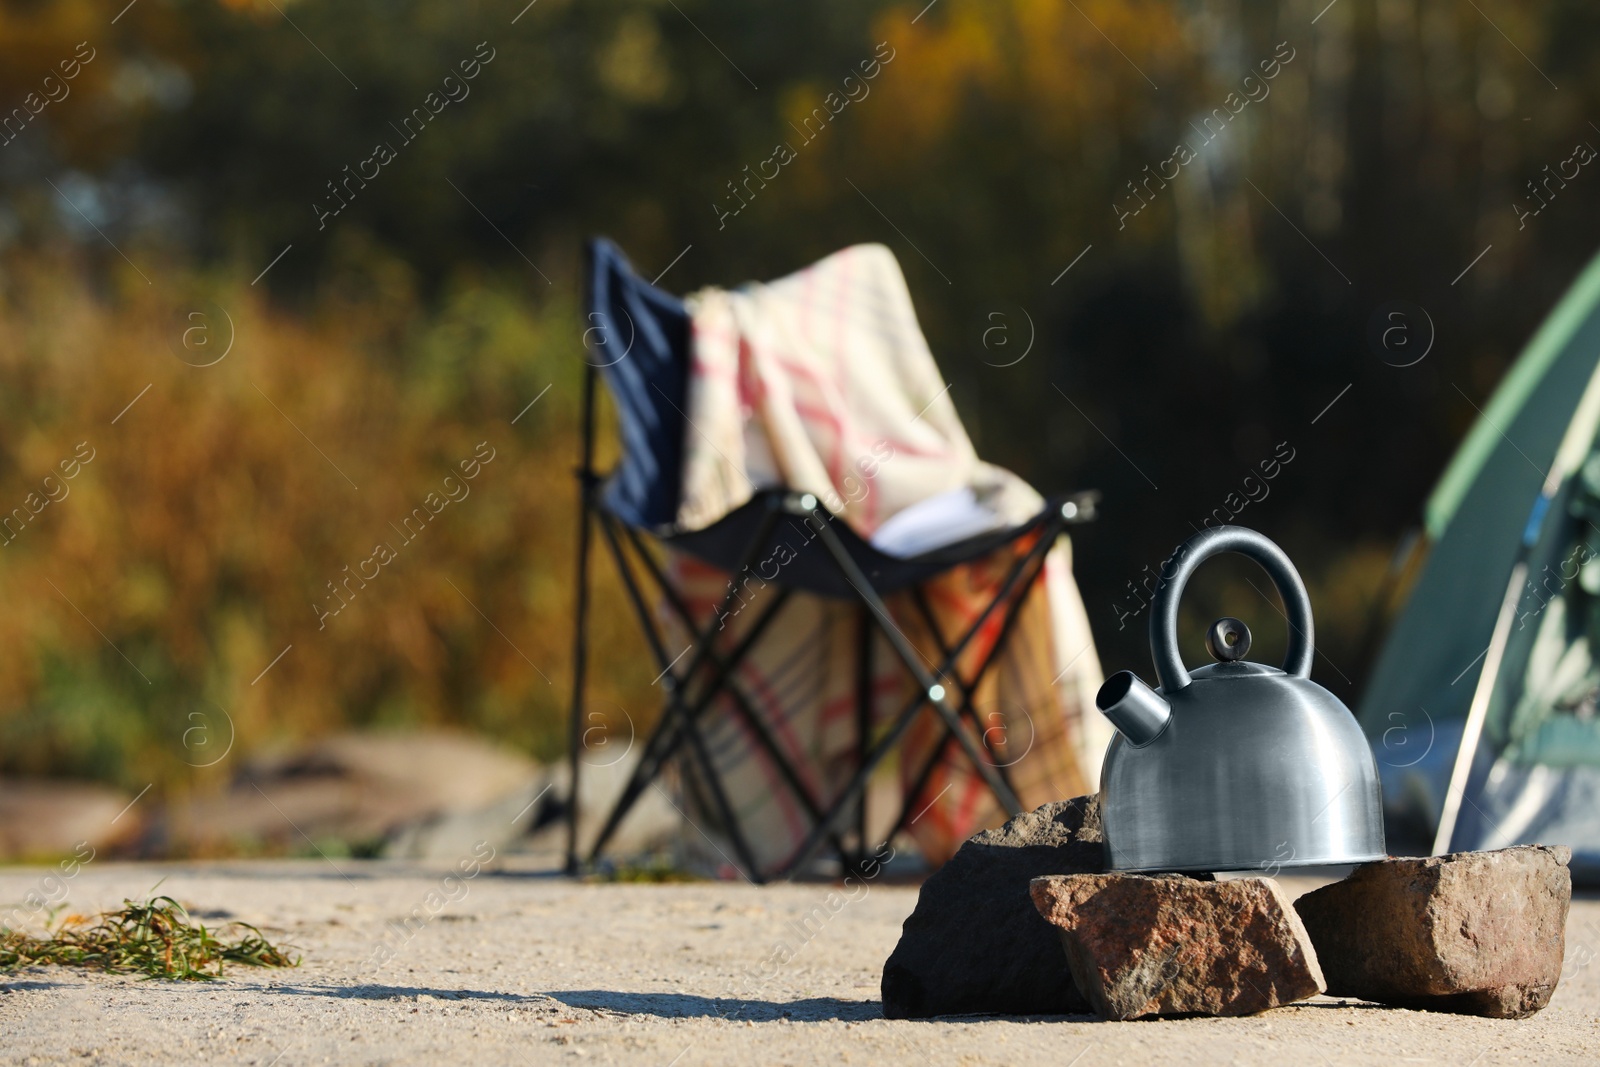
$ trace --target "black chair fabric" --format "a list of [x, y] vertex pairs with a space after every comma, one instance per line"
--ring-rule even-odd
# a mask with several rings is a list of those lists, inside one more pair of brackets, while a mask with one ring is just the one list
[[[1025, 524], [972, 538], [910, 559], [888, 556], [824, 510], [782, 515], [764, 542], [753, 550], [749, 572], [761, 580], [831, 598], [854, 600], [861, 595], [816, 537], [820, 522], [829, 522], [851, 558], [880, 596], [921, 584], [956, 565], [982, 558], [1040, 525], [1052, 504]], [[795, 496], [786, 490], [765, 490], [705, 530], [657, 536], [661, 542], [709, 564], [730, 570], [736, 567], [760, 532], [769, 508], [781, 508], [782, 498]]]
[[652, 530], [669, 526], [675, 518], [680, 494], [689, 353], [690, 316], [680, 300], [637, 277], [622, 250], [608, 239], [598, 238], [589, 241], [588, 312], [585, 335], [589, 361], [600, 370], [616, 405], [623, 454], [602, 492], [607, 509], [633, 527]]

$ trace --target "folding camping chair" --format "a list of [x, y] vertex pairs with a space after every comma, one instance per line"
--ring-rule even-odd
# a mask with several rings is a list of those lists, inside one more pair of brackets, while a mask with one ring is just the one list
[[[869, 855], [866, 792], [869, 780], [926, 706], [943, 722], [943, 733], [905, 792], [888, 840], [905, 827], [937, 764], [956, 746], [1008, 814], [1021, 813], [1020, 803], [972, 705], [977, 687], [1001, 651], [1056, 539], [1066, 526], [1093, 518], [1098, 493], [1053, 498], [1029, 521], [904, 560], [882, 553], [807, 494], [768, 488], [707, 528], [684, 533], [673, 528], [679, 500], [690, 353], [688, 314], [680, 301], [637, 277], [620, 250], [607, 240], [593, 240], [587, 248], [587, 320], [577, 584], [571, 717], [567, 865], [573, 873], [593, 864], [635, 803], [673, 758], [690, 758], [746, 876], [755, 883], [790, 876], [829, 845], [846, 870], [859, 870]], [[808, 787], [735, 677], [739, 665], [796, 590], [859, 604], [855, 770], [837, 797], [819, 797]], [[578, 787], [587, 647], [590, 547], [596, 529], [615, 565], [666, 686], [666, 705], [630, 777], [584, 859], [580, 861]], [[773, 870], [759, 869], [707, 750], [700, 719], [716, 699], [722, 695], [809, 819], [808, 835], [795, 853]], [[698, 623], [648, 547], [647, 539], [738, 576], [772, 550], [783, 522], [803, 524], [808, 537], [775, 581], [777, 592], [730, 650], [717, 647], [718, 624], [739, 592], [733, 583], [710, 619]], [[1033, 534], [1037, 540], [1012, 564], [995, 596], [968, 629], [951, 642], [941, 635], [920, 587], [938, 575]], [[875, 626], [915, 681], [918, 692], [886, 725], [873, 725], [870, 659]], [[935, 637], [943, 662], [931, 671], [889, 615], [883, 596], [908, 590]], [[621, 458], [606, 476], [594, 469], [596, 377], [603, 376], [620, 421]], [[695, 641], [676, 658], [670, 655], [639, 577], [642, 571]], [[959, 657], [995, 612], [1001, 612], [998, 640], [968, 677], [957, 669]], [[856, 818], [851, 848], [843, 825], [852, 812]]]

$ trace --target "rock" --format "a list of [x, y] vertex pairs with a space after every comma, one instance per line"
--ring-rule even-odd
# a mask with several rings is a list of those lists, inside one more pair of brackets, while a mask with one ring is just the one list
[[1296, 903], [1327, 975], [1329, 993], [1404, 1007], [1503, 1018], [1524, 1018], [1548, 1004], [1563, 966], [1565, 924], [1571, 897], [1570, 848], [1521, 846], [1490, 852], [1468, 852], [1428, 858], [1383, 860], [1362, 865], [1346, 879], [1304, 895]]
[[456, 860], [469, 853], [480, 839], [500, 850], [526, 833], [536, 812], [532, 802], [548, 783], [548, 774], [522, 755], [465, 733], [428, 731], [353, 733], [330, 736], [291, 750], [250, 758], [229, 788], [219, 795], [201, 795], [167, 809], [160, 837], [150, 843], [149, 851], [198, 855], [225, 855], [229, 852], [308, 848], [307, 839], [322, 851], [366, 853], [417, 859]]
[[[669, 795], [673, 786], [662, 780], [662, 788], [647, 787], [609, 841], [603, 855], [616, 863], [648, 862], [670, 852], [675, 865], [711, 877], [718, 876], [710, 861], [690, 856], [683, 842], [710, 850], [714, 849], [694, 827], [689, 826]], [[596, 837], [639, 762], [642, 743], [617, 756], [598, 745], [584, 748], [580, 755], [578, 840], [583, 857]], [[572, 789], [569, 763], [563, 759], [549, 768], [550, 791], [543, 798], [528, 847], [535, 852], [564, 852], [567, 841], [568, 800]], [[726, 857], [717, 853], [718, 862], [727, 865]], [[733, 847], [725, 843], [722, 847], [731, 855]]]
[[1029, 882], [1039, 875], [1102, 871], [1103, 865], [1098, 799], [1090, 796], [1048, 804], [971, 838], [922, 885], [915, 909], [904, 923], [900, 941], [885, 964], [881, 985], [885, 1018], [920, 1018], [948, 1014], [1062, 1014], [1087, 1012], [1088, 1005], [1075, 988], [1057, 937], [1029, 902]]
[[1181, 877], [1107, 874], [1036, 878], [1031, 884], [1031, 897], [1041, 916], [1058, 928], [1075, 983], [1101, 1017], [1118, 1020], [1173, 1014], [1245, 1015], [1321, 993], [1323, 979], [1312, 943], [1288, 899], [1274, 880], [1258, 877], [1210, 883]]
[[455, 861], [462, 859], [477, 842], [485, 842], [500, 851], [513, 846], [530, 827], [537, 803], [545, 797], [548, 784], [541, 775], [480, 806], [467, 809], [442, 808], [416, 819], [389, 828], [381, 852], [384, 858]]
[[0, 779], [0, 861], [13, 862], [28, 860], [52, 860], [72, 854], [80, 856], [122, 844], [138, 834], [149, 808], [131, 804], [137, 797], [110, 787], [92, 783], [41, 779]]

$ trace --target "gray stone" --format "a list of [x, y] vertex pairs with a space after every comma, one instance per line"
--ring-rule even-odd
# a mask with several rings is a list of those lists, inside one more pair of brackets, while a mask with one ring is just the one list
[[1254, 877], [1216, 883], [1166, 876], [1107, 874], [1040, 878], [1033, 881], [1030, 894], [1040, 914], [1058, 929], [1076, 985], [1103, 1018], [1123, 1020], [1149, 1015], [1246, 1015], [1315, 995], [1322, 990], [1322, 976], [1310, 939], [1287, 898], [1274, 880]]
[[469, 853], [480, 839], [501, 850], [526, 833], [535, 811], [529, 802], [543, 790], [549, 776], [521, 754], [465, 733], [429, 731], [338, 734], [283, 751], [256, 755], [244, 763], [229, 789], [216, 795], [196, 795], [168, 806], [147, 848], [150, 852], [205, 854], [303, 848], [307, 837], [319, 845], [340, 841], [356, 852], [373, 851], [402, 858], [454, 860]]
[[1066, 1014], [1087, 1012], [1088, 1004], [1076, 990], [1057, 935], [1039, 915], [1028, 897], [1030, 880], [1041, 875], [1101, 871], [1103, 863], [1098, 799], [1091, 796], [1050, 803], [969, 839], [921, 888], [916, 907], [904, 923], [900, 941], [884, 966], [881, 987], [886, 1018], [921, 1018], [950, 1014]]
[[1561, 975], [1566, 919], [1571, 897], [1570, 848], [1521, 846], [1492, 852], [1469, 852], [1419, 859], [1388, 859], [1363, 865], [1344, 880], [1302, 896], [1296, 903], [1325, 969], [1329, 993], [1405, 1007], [1504, 1018], [1523, 1018], [1547, 1005]]
[[[668, 788], [646, 788], [605, 846], [605, 858], [620, 863], [649, 863], [669, 853], [675, 865], [708, 877], [726, 876], [727, 859], [701, 832], [688, 824], [672, 799]], [[587, 738], [580, 754], [578, 802], [578, 839], [583, 850], [596, 839], [639, 762], [642, 742], [617, 755], [613, 749], [631, 744], [632, 735], [610, 736], [595, 732], [594, 741]], [[567, 799], [571, 794], [570, 767], [564, 759], [546, 770], [549, 792], [544, 796], [528, 848], [533, 851], [565, 851], [567, 836]], [[733, 847], [725, 841], [720, 846], [731, 856]], [[715, 835], [717, 828], [706, 826]]]
[[0, 860], [7, 862], [27, 861], [53, 861], [69, 855], [84, 856], [125, 845], [139, 833], [147, 815], [150, 804], [129, 806], [136, 797], [106, 786], [93, 783], [37, 779], [0, 779]]

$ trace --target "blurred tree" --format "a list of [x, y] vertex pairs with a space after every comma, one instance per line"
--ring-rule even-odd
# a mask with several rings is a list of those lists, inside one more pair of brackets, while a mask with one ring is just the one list
[[[982, 452], [1049, 489], [1094, 485], [1106, 490], [1105, 522], [1078, 535], [1078, 574], [1108, 666], [1135, 666], [1147, 656], [1130, 589], [1205, 517], [1233, 512], [1281, 541], [1306, 571], [1319, 607], [1319, 678], [1349, 700], [1362, 680], [1365, 630], [1393, 546], [1502, 370], [1595, 246], [1600, 218], [1585, 170], [1531, 218], [1514, 208], [1578, 142], [1600, 144], [1597, 10], [1572, 0], [1337, 0], [954, 0], [762, 6], [728, 0], [553, 0], [428, 4], [415, 0], [139, 0], [135, 4], [0, 0], [0, 113], [13, 116], [0, 151], [0, 502], [19, 502], [78, 440], [105, 446], [66, 499], [1, 551], [0, 769], [64, 770], [132, 781], [152, 765], [188, 782], [174, 727], [197, 700], [228, 708], [251, 744], [348, 722], [464, 721], [548, 754], [558, 745], [564, 684], [578, 338], [577, 250], [587, 233], [608, 232], [674, 291], [780, 275], [853, 241], [882, 240], [902, 259], [928, 334]], [[482, 439], [503, 450], [457, 513], [350, 608], [358, 625], [317, 631], [311, 601]], [[1240, 613], [1272, 654], [1278, 617], [1241, 571], [1221, 567], [1195, 588], [1194, 622]], [[1390, 366], [1368, 342], [1373, 313], [1398, 299], [1426, 309], [1433, 348], [1416, 366]], [[607, 617], [608, 701], [647, 714], [652, 675], [618, 615]], [[235, 353], [212, 369], [185, 366], [188, 314], [233, 315]], [[1239, 508], [1242, 482], [1285, 443], [1294, 453], [1261, 498]], [[796, 154], [776, 177], [743, 184], [781, 143]], [[289, 642], [296, 649], [255, 685], [256, 673]]]

